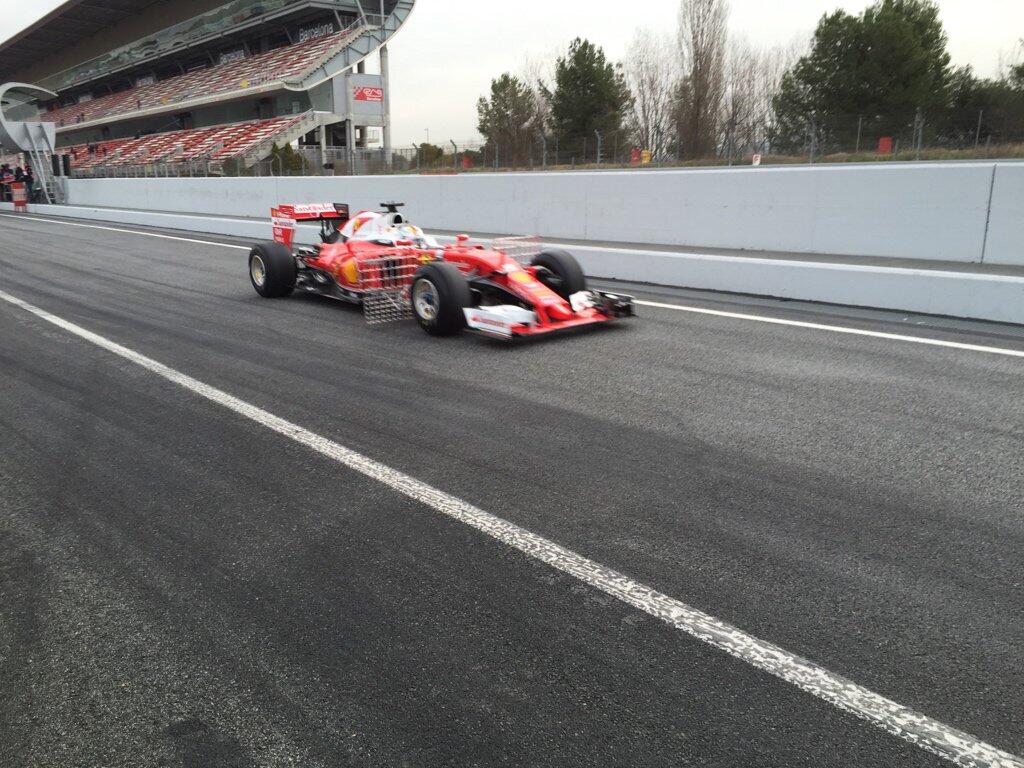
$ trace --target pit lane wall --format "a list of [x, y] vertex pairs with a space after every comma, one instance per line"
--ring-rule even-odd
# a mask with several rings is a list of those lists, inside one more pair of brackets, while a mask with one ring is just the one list
[[[590, 276], [1024, 324], [1024, 276], [988, 271], [997, 265], [1024, 265], [1024, 163], [951, 163], [664, 171], [495, 174], [342, 178], [149, 179], [73, 180], [69, 186], [71, 206], [51, 212], [83, 218], [262, 239], [269, 238], [268, 209], [277, 202], [347, 202], [356, 208], [375, 208], [388, 199], [406, 202], [408, 215], [427, 229], [502, 234], [536, 233], [548, 239], [587, 241], [571, 246]], [[693, 249], [717, 248], [749, 251], [739, 255], [694, 254]], [[789, 251], [794, 257], [760, 256], [758, 251]], [[801, 259], [799, 254], [825, 254], [827, 258]]]
[[70, 204], [261, 219], [278, 202], [348, 202], [355, 208], [376, 208], [384, 200], [405, 201], [410, 217], [427, 228], [511, 234], [536, 234], [547, 238], [676, 246], [1024, 265], [1024, 239], [1020, 225], [1024, 199], [1024, 163], [954, 163], [946, 164], [895, 164], [655, 171], [481, 174], [377, 177], [74, 180], [69, 184]]

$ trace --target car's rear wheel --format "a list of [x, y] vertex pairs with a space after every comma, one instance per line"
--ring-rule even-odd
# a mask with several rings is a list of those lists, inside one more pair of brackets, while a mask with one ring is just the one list
[[420, 267], [414, 276], [410, 294], [410, 298], [413, 314], [419, 324], [427, 333], [437, 336], [447, 336], [457, 334], [466, 327], [465, 310], [470, 307], [472, 299], [468, 283], [462, 273], [452, 264], [441, 262], [434, 262]]
[[297, 278], [297, 267], [295, 258], [290, 249], [279, 242], [256, 244], [249, 256], [249, 273], [252, 284], [257, 293], [264, 298], [277, 298], [290, 295], [294, 290]]
[[571, 296], [587, 289], [586, 278], [582, 269], [575, 257], [563, 250], [550, 250], [542, 253], [533, 259], [532, 265], [539, 268], [538, 279], [564, 298], [568, 300]]

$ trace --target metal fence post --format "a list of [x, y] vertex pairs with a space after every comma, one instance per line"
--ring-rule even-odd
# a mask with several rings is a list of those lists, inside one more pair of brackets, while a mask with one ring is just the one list
[[923, 114], [919, 108], [915, 114], [915, 143], [916, 159], [920, 161], [923, 145], [924, 123]]
[[862, 133], [863, 116], [858, 116], [858, 123], [855, 154], [859, 154], [860, 150]]

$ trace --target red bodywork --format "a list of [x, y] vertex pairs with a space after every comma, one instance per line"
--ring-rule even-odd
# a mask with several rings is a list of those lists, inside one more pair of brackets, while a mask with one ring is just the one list
[[[580, 306], [574, 310], [573, 305], [538, 279], [538, 268], [521, 264], [504, 252], [470, 244], [468, 236], [460, 235], [457, 243], [433, 249], [418, 247], [407, 241], [398, 240], [393, 244], [357, 239], [319, 245], [315, 253], [300, 256], [307, 266], [330, 276], [344, 292], [363, 297], [373, 291], [402, 289], [408, 294], [417, 267], [440, 259], [453, 264], [472, 281], [479, 280], [498, 286], [517, 298], [536, 315], [536, 323], [517, 323], [496, 328], [494, 335], [524, 337], [610, 322], [614, 317], [596, 307]], [[296, 221], [332, 222], [337, 229], [350, 219], [346, 205], [282, 205], [272, 211], [275, 240], [292, 248]]]

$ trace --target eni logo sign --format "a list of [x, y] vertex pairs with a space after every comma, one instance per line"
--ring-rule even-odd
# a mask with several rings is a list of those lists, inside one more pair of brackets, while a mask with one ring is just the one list
[[381, 103], [384, 99], [384, 92], [383, 88], [376, 87], [356, 86], [354, 89], [354, 98], [356, 101]]

